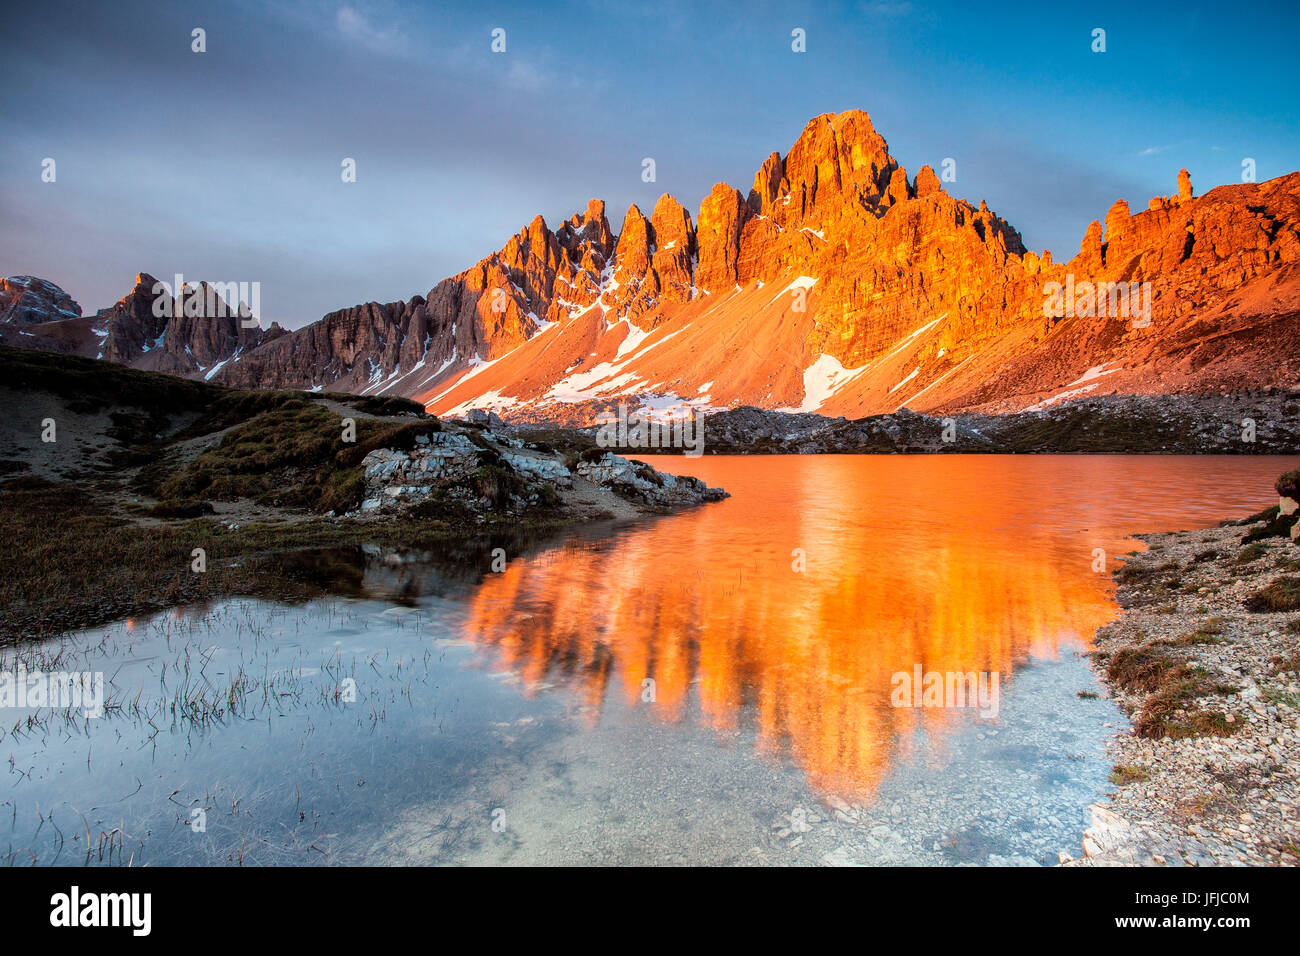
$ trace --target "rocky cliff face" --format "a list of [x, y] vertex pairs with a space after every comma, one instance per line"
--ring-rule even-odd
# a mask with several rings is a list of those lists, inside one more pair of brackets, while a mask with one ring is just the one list
[[99, 357], [123, 364], [129, 364], [156, 347], [161, 347], [168, 320], [161, 316], [155, 316], [153, 307], [156, 296], [152, 291], [157, 281], [152, 276], [143, 273], [137, 275], [133, 288], [115, 304], [97, 314], [106, 334], [101, 345]]
[[[320, 387], [434, 397], [448, 384], [514, 352], [554, 325], [565, 326], [564, 345], [539, 366], [527, 362], [509, 383], [514, 398], [528, 402], [558, 387], [570, 369], [585, 377], [602, 364], [588, 359], [672, 318], [683, 308], [707, 300], [712, 304], [748, 285], [771, 283], [787, 273], [826, 278], [814, 329], [805, 349], [832, 353], [840, 362], [862, 361], [895, 342], [920, 310], [940, 307], [994, 281], [1010, 256], [1024, 253], [1018, 234], [986, 208], [949, 198], [928, 166], [912, 185], [863, 111], [814, 118], [784, 159], [773, 152], [758, 171], [747, 197], [733, 187], [719, 183], [700, 205], [698, 226], [681, 202], [665, 193], [648, 216], [633, 204], [616, 238], [597, 199], [553, 233], [539, 216], [496, 253], [410, 302], [358, 306], [335, 314], [221, 370], [220, 380], [242, 385]], [[473, 403], [477, 395], [459, 389], [447, 409]], [[602, 340], [613, 330], [621, 339], [611, 346]]]
[[[1300, 380], [1296, 351], [1300, 333], [1300, 173], [1265, 182], [1222, 186], [1194, 199], [1184, 170], [1178, 197], [1152, 199], [1147, 210], [1132, 215], [1127, 201], [1116, 201], [1102, 222], [1091, 223], [1076, 256], [1061, 265], [1028, 254], [998, 288], [1002, 302], [984, 300], [982, 308], [999, 313], [999, 327], [1015, 327], [1022, 352], [1014, 357], [1005, 349], [974, 360], [966, 374], [948, 390], [947, 407], [976, 407], [994, 411], [1024, 407], [1025, 402], [1109, 391], [1140, 394], [1195, 391], [1237, 391], [1274, 385], [1295, 386]], [[1066, 316], [1043, 316], [1044, 290], [1052, 283], [1075, 289], [1073, 315], [1065, 301]], [[1089, 306], [1087, 290], [1078, 292], [1083, 282], [1093, 285], [1096, 302]], [[990, 356], [1000, 360], [992, 376]], [[1131, 292], [1126, 312], [1123, 290]]]
[[185, 376], [209, 372], [242, 353], [284, 333], [276, 324], [266, 331], [240, 316], [241, 303], [228, 301], [217, 289], [205, 282], [191, 284], [181, 293], [172, 297], [164, 286], [156, 293], [159, 284], [151, 275], [140, 274], [132, 291], [112, 307], [99, 313], [108, 333], [103, 344], [104, 357], [140, 368]]
[[458, 275], [441, 281], [427, 295], [404, 302], [360, 305], [334, 312], [223, 369], [219, 380], [248, 387], [323, 387], [362, 392], [412, 395], [435, 386], [447, 377], [507, 354], [548, 326], [595, 302], [616, 244], [601, 201], [592, 200], [584, 213], [574, 215], [553, 232], [540, 215], [509, 240], [503, 249]]
[[[473, 369], [417, 394], [438, 414], [488, 407], [514, 420], [589, 423], [621, 402], [661, 412], [667, 405], [717, 409], [744, 405], [857, 417], [911, 407], [932, 410], [1019, 411], [1087, 395], [1238, 390], [1293, 383], [1300, 379], [1299, 173], [1265, 183], [1221, 187], [1197, 198], [1184, 170], [1175, 195], [1155, 198], [1136, 216], [1122, 199], [1087, 230], [1078, 253], [1065, 262], [1025, 249], [1018, 233], [986, 206], [951, 197], [928, 165], [909, 177], [863, 112], [854, 111], [814, 118], [784, 157], [774, 152], [761, 164], [748, 195], [719, 183], [701, 203], [696, 229], [672, 197], [662, 197], [649, 221], [634, 206], [614, 247], [615, 271], [602, 286], [597, 308], [571, 315], [566, 325], [534, 337], [489, 369]], [[665, 238], [669, 218], [676, 243]]]
[[[1300, 372], [1300, 173], [1261, 183], [1219, 187], [1198, 198], [1184, 170], [1172, 196], [1154, 198], [1136, 215], [1123, 199], [1087, 229], [1078, 252], [1063, 263], [1025, 248], [1018, 233], [988, 207], [951, 196], [929, 165], [912, 175], [894, 159], [866, 113], [857, 110], [813, 118], [784, 156], [774, 151], [762, 162], [747, 193], [721, 182], [701, 201], [697, 219], [673, 196], [662, 195], [649, 215], [632, 205], [616, 237], [598, 199], [553, 230], [539, 215], [493, 254], [409, 301], [352, 306], [291, 333], [177, 319], [159, 323], [143, 275], [125, 299], [96, 317], [102, 357], [246, 387], [310, 388], [417, 397], [438, 415], [487, 408], [514, 420], [586, 424], [621, 402], [662, 413], [670, 406], [712, 410], [745, 406], [856, 417], [900, 409], [1019, 411], [1087, 395], [1236, 390], [1296, 383]], [[29, 317], [67, 308], [53, 293], [25, 287], [0, 305], [27, 297]]]

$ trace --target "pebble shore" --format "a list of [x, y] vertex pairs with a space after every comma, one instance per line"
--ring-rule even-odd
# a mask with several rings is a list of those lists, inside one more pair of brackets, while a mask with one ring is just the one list
[[1259, 522], [1198, 531], [1141, 535], [1149, 550], [1131, 556], [1116, 576], [1122, 616], [1098, 632], [1092, 665], [1135, 726], [1111, 741], [1113, 797], [1090, 808], [1092, 822], [1084, 834], [1080, 859], [1061, 853], [1063, 865], [1300, 865], [1300, 611], [1248, 610], [1250, 600], [1269, 584], [1300, 573], [1300, 547], [1291, 539], [1275, 537], [1244, 545], [1243, 536], [1262, 527]]

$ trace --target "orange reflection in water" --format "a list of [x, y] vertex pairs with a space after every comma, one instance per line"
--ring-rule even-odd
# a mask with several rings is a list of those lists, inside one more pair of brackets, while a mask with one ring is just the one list
[[[570, 681], [597, 715], [608, 693], [619, 692], [651, 720], [676, 721], [686, 717], [692, 695], [704, 720], [720, 730], [751, 722], [762, 750], [794, 759], [816, 786], [835, 793], [869, 795], [918, 720], [933, 732], [973, 712], [890, 706], [891, 677], [920, 664], [925, 671], [998, 672], [1004, 690], [1015, 668], [1032, 656], [1055, 656], [1064, 645], [1078, 650], [1115, 612], [1108, 576], [1091, 570], [1096, 547], [1112, 558], [1134, 547], [1124, 534], [1201, 523], [1264, 496], [1241, 459], [1222, 461], [1223, 475], [1193, 471], [1208, 459], [811, 456], [764, 458], [647, 458], [662, 469], [698, 475], [731, 491], [733, 498], [596, 541], [577, 540], [489, 575], [472, 598], [466, 637], [496, 649], [499, 665], [519, 674], [528, 693], [544, 682]], [[654, 679], [655, 703], [641, 703], [644, 679]], [[1261, 476], [1278, 474], [1274, 460], [1258, 464]], [[795, 572], [796, 548], [805, 554], [806, 570]], [[1152, 468], [1169, 473], [1152, 491]], [[1236, 484], [1236, 498], [1222, 485], [1229, 475]]]

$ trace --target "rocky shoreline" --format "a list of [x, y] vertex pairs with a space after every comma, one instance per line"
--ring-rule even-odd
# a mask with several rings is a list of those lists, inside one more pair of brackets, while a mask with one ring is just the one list
[[[1084, 833], [1081, 859], [1060, 855], [1066, 865], [1300, 865], [1300, 548], [1290, 532], [1300, 529], [1296, 500], [1282, 493], [1279, 507], [1208, 530], [1139, 535], [1149, 548], [1132, 556], [1116, 575], [1122, 616], [1098, 632], [1092, 665], [1134, 724], [1109, 747], [1115, 791], [1108, 801], [1091, 806], [1092, 824]], [[1294, 471], [1278, 481], [1278, 491], [1296, 494]]]
[[[1017, 412], [988, 413], [898, 410], [892, 413], [852, 419], [745, 406], [706, 413], [703, 420], [701, 451], [705, 454], [915, 454], [936, 453], [1005, 454], [1120, 453], [1143, 454], [1300, 454], [1300, 391], [1276, 389], [1226, 394], [1176, 395], [1108, 395], [1080, 398]], [[581, 448], [595, 446], [598, 428], [503, 420], [491, 413], [475, 412], [499, 431], [528, 440], [543, 440], [556, 447]], [[616, 404], [593, 403], [591, 415], [616, 415]], [[678, 454], [684, 451], [679, 447], [630, 449], [647, 454]]]

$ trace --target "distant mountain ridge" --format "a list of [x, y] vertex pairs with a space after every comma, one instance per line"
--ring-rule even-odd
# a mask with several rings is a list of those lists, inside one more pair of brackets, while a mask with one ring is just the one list
[[[81, 307], [54, 283], [24, 275], [0, 280], [0, 344], [99, 358], [140, 369], [188, 377], [213, 378], [223, 364], [286, 333], [274, 323], [267, 329], [245, 325], [236, 309], [205, 282], [187, 283], [183, 298], [174, 297], [170, 288], [146, 273], [137, 274], [132, 290], [115, 304], [90, 316], [83, 316]], [[187, 309], [185, 303], [192, 300], [197, 306]]]
[[[1300, 383], [1300, 172], [1261, 183], [1222, 186], [1196, 198], [1184, 170], [1175, 195], [1154, 198], [1136, 215], [1122, 199], [1088, 228], [1078, 253], [1065, 263], [1025, 249], [1017, 231], [986, 207], [951, 197], [929, 165], [910, 178], [862, 110], [814, 117], [784, 157], [774, 152], [760, 165], [748, 194], [721, 183], [701, 202], [697, 221], [673, 196], [662, 195], [649, 216], [633, 204], [616, 236], [598, 199], [552, 231], [539, 215], [497, 252], [407, 302], [355, 305], [293, 332], [204, 326], [204, 321], [151, 323], [140, 275], [132, 293], [88, 324], [105, 347], [85, 354], [246, 387], [323, 389], [417, 397], [438, 415], [488, 408], [509, 419], [587, 424], [618, 403], [649, 409], [761, 407], [857, 417], [908, 407], [928, 411], [1019, 411], [1083, 396], [1235, 391]], [[71, 300], [53, 285], [22, 277], [0, 288], [0, 342], [41, 348], [77, 340]]]

